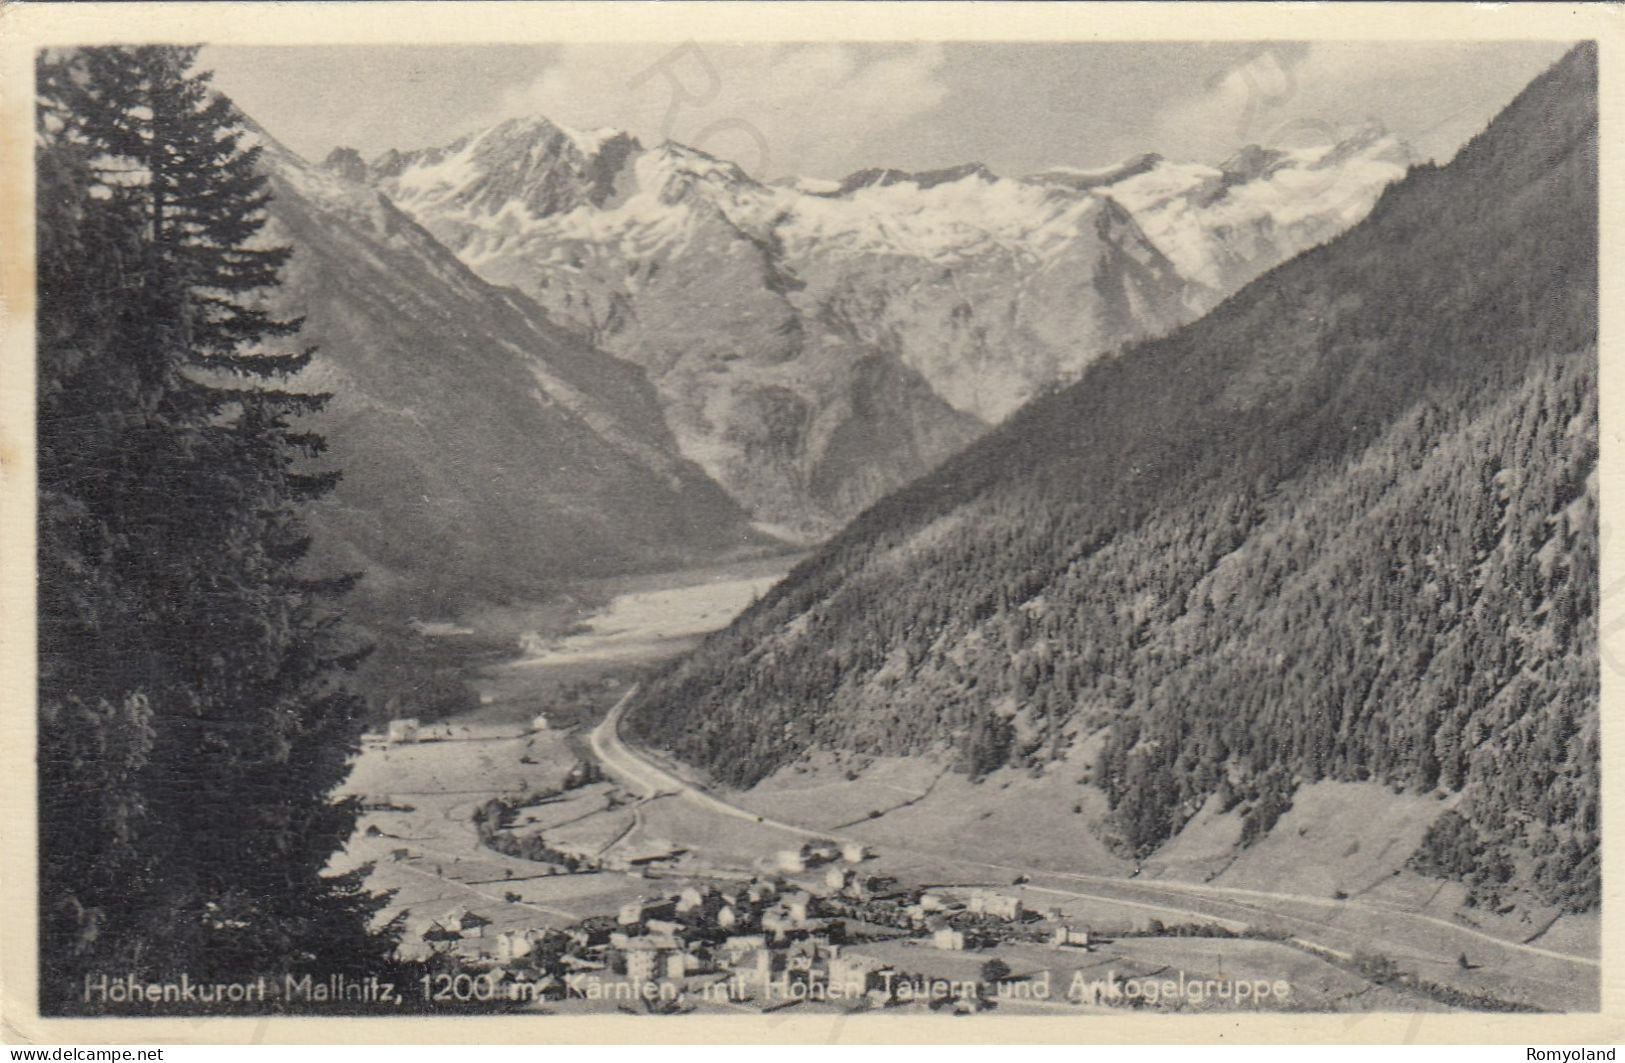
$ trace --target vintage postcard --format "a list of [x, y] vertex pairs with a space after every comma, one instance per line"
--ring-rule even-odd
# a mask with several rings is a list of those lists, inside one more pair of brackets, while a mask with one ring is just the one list
[[1616, 390], [1621, 7], [1439, 4], [13, 4], [0, 8], [3, 55], [4, 543], [6, 1037], [34, 1043], [492, 1041], [1456, 1041], [1602, 1043], [1625, 1037], [1618, 924], [1619, 742], [1602, 706], [1620, 687], [1620, 547], [1605, 498], [1618, 491]]

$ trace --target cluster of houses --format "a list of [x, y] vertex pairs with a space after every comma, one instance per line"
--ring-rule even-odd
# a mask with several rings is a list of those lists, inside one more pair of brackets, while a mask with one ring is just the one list
[[467, 939], [484, 938], [486, 928], [492, 925], [492, 921], [465, 906], [459, 906], [440, 918], [432, 921], [421, 933], [421, 939], [432, 949], [449, 946]]
[[771, 993], [770, 984], [806, 986], [828, 982], [834, 976], [842, 985], [867, 984], [870, 973], [886, 967], [877, 961], [844, 955], [845, 922], [825, 915], [816, 896], [782, 881], [754, 880], [737, 888], [689, 886], [674, 895], [633, 901], [623, 905], [614, 917], [594, 917], [571, 927], [510, 930], [487, 936], [490, 921], [466, 909], [457, 909], [429, 925], [420, 936], [429, 951], [487, 958], [504, 978], [528, 978], [532, 992], [564, 996], [577, 979], [621, 979], [633, 983], [677, 983], [704, 976], [732, 982], [731, 995], [743, 999]]
[[1058, 948], [1091, 948], [1088, 930], [1066, 925], [1057, 910], [1042, 914], [1025, 907], [1019, 896], [994, 889], [903, 888], [890, 876], [861, 873], [870, 854], [860, 846], [812, 841], [798, 850], [781, 851], [764, 862], [775, 870], [735, 884], [690, 884], [675, 893], [628, 901], [612, 916], [595, 916], [568, 928], [519, 929], [490, 933], [491, 921], [463, 907], [432, 923], [420, 936], [428, 951], [485, 961], [498, 978], [524, 981], [528, 992], [556, 998], [568, 996], [583, 981], [657, 985], [686, 993], [721, 987], [732, 1000], [761, 1002], [802, 997], [872, 995], [876, 1001], [893, 1000], [902, 975], [891, 964], [864, 951], [868, 941], [909, 939], [929, 948], [956, 951], [1015, 941], [1049, 944]]
[[[859, 864], [869, 857], [868, 849], [859, 842], [810, 841], [797, 849], [787, 849], [777, 852], [771, 861], [773, 870], [780, 873], [797, 874], [819, 866], [839, 862], [851, 865]], [[832, 868], [826, 875], [832, 875], [840, 869]]]

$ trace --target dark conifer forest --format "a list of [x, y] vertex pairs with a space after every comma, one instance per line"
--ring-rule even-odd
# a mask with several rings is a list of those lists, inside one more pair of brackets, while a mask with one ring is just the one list
[[191, 69], [197, 48], [149, 46], [44, 52], [37, 66], [38, 127], [39, 784], [41, 1008], [48, 1013], [79, 1009], [84, 974], [240, 978], [244, 972], [375, 970], [391, 944], [366, 929], [381, 900], [362, 891], [358, 878], [319, 875], [352, 830], [355, 807], [329, 799], [358, 743], [361, 703], [340, 681], [365, 650], [347, 635], [333, 605], [352, 577], [307, 571], [304, 508], [331, 488], [338, 473], [320, 463], [324, 440], [299, 425], [325, 401], [289, 383], [311, 356], [297, 345], [298, 321], [276, 319], [258, 308], [290, 252], [259, 239], [268, 193], [234, 106]]
[[[730, 785], [749, 786], [813, 749], [948, 756], [972, 776], [1009, 766], [1088, 773], [1111, 804], [1104, 830], [1126, 856], [1151, 854], [1209, 800], [1245, 812], [1244, 843], [1264, 834], [1305, 782], [1343, 779], [1460, 796], [1411, 861], [1421, 871], [1467, 882], [1486, 903], [1515, 888], [1575, 912], [1598, 904], [1597, 124], [1594, 46], [1582, 45], [1536, 81], [1446, 166], [1415, 166], [1354, 230], [1267, 273], [1198, 323], [1094, 365], [1077, 384], [1038, 400], [937, 471], [875, 505], [739, 620], [645, 686], [629, 718], [634, 738], [672, 751]], [[1062, 761], [1088, 742], [1088, 764]]]

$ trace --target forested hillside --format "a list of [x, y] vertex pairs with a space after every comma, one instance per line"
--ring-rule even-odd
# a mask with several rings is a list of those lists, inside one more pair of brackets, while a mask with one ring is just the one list
[[1037, 401], [933, 474], [875, 505], [740, 620], [647, 686], [630, 719], [635, 738], [668, 748], [733, 785], [749, 785], [813, 748], [951, 756], [972, 775], [1010, 764], [1071, 773], [1106, 792], [1112, 811], [1103, 828], [1126, 853], [1149, 854], [1214, 795], [1246, 813], [1245, 841], [1267, 831], [1305, 781], [1360, 780], [1463, 795], [1414, 858], [1416, 868], [1469, 881], [1480, 900], [1516, 888], [1577, 911], [1597, 903], [1596, 115], [1594, 47], [1584, 44], [1539, 78], [1446, 167], [1415, 167], [1353, 231], [1265, 275], [1198, 323], [1094, 366], [1077, 385]]

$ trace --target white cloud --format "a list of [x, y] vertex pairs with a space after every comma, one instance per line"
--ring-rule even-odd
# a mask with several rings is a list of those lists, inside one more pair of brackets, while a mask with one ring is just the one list
[[1330, 120], [1313, 116], [1317, 82], [1310, 73], [1314, 55], [1292, 54], [1280, 48], [1268, 47], [1228, 69], [1208, 84], [1202, 93], [1177, 100], [1162, 110], [1155, 120], [1155, 143], [1181, 146], [1185, 156], [1214, 160], [1249, 142], [1279, 147], [1317, 137], [1323, 143]]
[[1278, 147], [1326, 142], [1369, 116], [1378, 116], [1423, 155], [1448, 158], [1464, 138], [1479, 129], [1523, 83], [1562, 50], [1515, 43], [1500, 46], [1442, 42], [1356, 41], [1266, 45], [1246, 60], [1233, 65], [1200, 92], [1171, 102], [1154, 121], [1155, 143], [1181, 146], [1186, 156], [1217, 160], [1249, 142]]
[[528, 86], [510, 91], [498, 102], [496, 119], [536, 113], [577, 128], [616, 127], [630, 130], [647, 144], [670, 138], [733, 160], [759, 176], [837, 173], [856, 142], [881, 136], [941, 104], [948, 91], [941, 77], [946, 59], [936, 45], [871, 46], [840, 44], [786, 45], [730, 45], [689, 43], [680, 45], [569, 45]]

